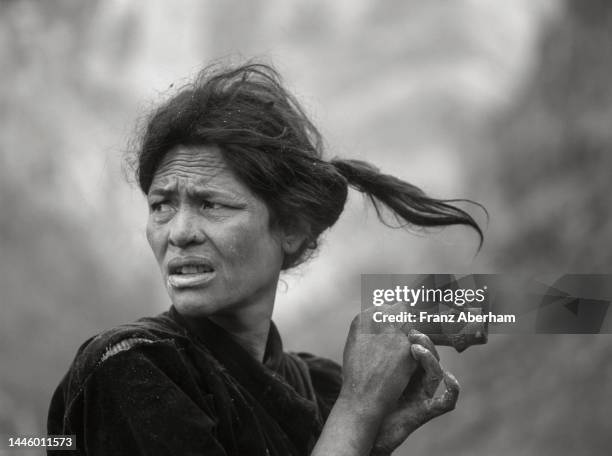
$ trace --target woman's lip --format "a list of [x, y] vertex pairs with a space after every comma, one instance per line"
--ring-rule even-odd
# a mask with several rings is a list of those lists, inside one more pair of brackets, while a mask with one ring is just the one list
[[185, 266], [202, 266], [206, 268], [215, 271], [209, 259], [203, 256], [199, 256], [189, 255], [191, 256], [180, 257], [176, 257], [167, 262], [167, 269], [169, 274], [173, 274], [178, 271]]
[[169, 274], [167, 281], [170, 286], [171, 287], [176, 289], [198, 287], [206, 284], [214, 278], [215, 272], [214, 270], [209, 272], [188, 274]]

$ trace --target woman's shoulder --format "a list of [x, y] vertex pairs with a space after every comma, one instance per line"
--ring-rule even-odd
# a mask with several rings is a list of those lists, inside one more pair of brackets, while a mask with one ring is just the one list
[[110, 418], [120, 420], [119, 415], [126, 419], [147, 414], [149, 409], [171, 401], [178, 401], [191, 408], [195, 402], [203, 407], [207, 406], [205, 389], [199, 382], [191, 361], [191, 341], [180, 326], [164, 313], [157, 316], [144, 318], [132, 323], [117, 326], [103, 331], [84, 342], [79, 349], [69, 369], [52, 396], [48, 414], [48, 433], [60, 434], [85, 432], [87, 423], [105, 422]]
[[[156, 316], [142, 318], [134, 322], [120, 325], [104, 330], [88, 339], [79, 347], [63, 382], [69, 390], [78, 390], [88, 377], [114, 357], [125, 352], [135, 351], [145, 347], [155, 348], [160, 346], [177, 348], [188, 342], [181, 328], [165, 312]], [[155, 353], [155, 350], [149, 350], [150, 353]]]

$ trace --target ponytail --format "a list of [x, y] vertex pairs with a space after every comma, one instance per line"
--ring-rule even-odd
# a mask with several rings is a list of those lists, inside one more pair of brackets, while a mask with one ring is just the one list
[[463, 210], [449, 203], [453, 203], [462, 201], [474, 204], [482, 208], [488, 216], [486, 209], [478, 203], [464, 199], [440, 200], [426, 196], [422, 190], [411, 184], [391, 175], [381, 173], [377, 168], [366, 162], [358, 160], [345, 160], [335, 159], [330, 162], [347, 181], [348, 185], [369, 197], [381, 222], [390, 227], [396, 227], [385, 220], [381, 210], [381, 204], [389, 208], [400, 222], [400, 227], [408, 224], [426, 227], [444, 226], [457, 224], [470, 226], [479, 234], [479, 251], [483, 242], [483, 231], [470, 214]]

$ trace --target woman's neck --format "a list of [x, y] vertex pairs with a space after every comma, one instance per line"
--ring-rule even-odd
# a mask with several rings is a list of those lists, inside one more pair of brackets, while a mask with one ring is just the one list
[[[205, 317], [226, 331], [234, 341], [240, 345], [259, 362], [263, 362], [270, 328], [276, 290], [275, 286], [264, 290], [251, 298], [248, 302], [239, 302], [225, 308], [225, 309], [212, 314], [192, 315], [196, 317]], [[183, 314], [184, 318], [189, 316]]]
[[240, 318], [233, 318], [233, 316], [219, 315], [209, 316], [211, 321], [221, 327], [239, 344], [258, 361], [263, 362], [270, 328], [271, 315], [265, 318], [260, 318], [254, 321], [245, 322]]

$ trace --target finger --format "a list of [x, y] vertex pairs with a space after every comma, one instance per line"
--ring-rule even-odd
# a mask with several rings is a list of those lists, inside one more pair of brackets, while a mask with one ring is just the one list
[[456, 405], [460, 391], [460, 385], [456, 378], [449, 372], [445, 370], [444, 375], [444, 382], [447, 390], [440, 396], [432, 399], [429, 407], [432, 414], [432, 418], [439, 416], [454, 409]]
[[433, 397], [440, 383], [444, 377], [444, 373], [438, 361], [430, 351], [418, 344], [413, 344], [411, 347], [411, 351], [415, 359], [419, 361], [425, 372], [422, 383], [425, 394], [429, 397]]
[[434, 344], [428, 336], [412, 328], [408, 334], [409, 341], [414, 344], [418, 344], [421, 345], [431, 352], [438, 361], [440, 358], [436, 348]]

